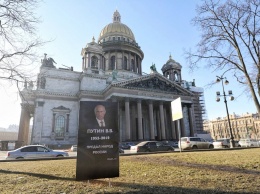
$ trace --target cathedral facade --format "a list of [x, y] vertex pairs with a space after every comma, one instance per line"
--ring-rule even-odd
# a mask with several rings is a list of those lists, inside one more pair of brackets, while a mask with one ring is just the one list
[[[131, 29], [126, 25], [121, 22], [121, 17], [118, 11], [115, 11], [113, 15], [113, 21], [102, 29], [97, 42], [94, 38], [81, 50], [82, 60], [82, 72], [73, 71], [72, 67], [67, 69], [55, 67], [55, 62], [52, 58], [48, 58], [46, 53], [42, 61], [38, 77], [36, 88], [30, 84], [25, 84], [25, 87], [21, 93], [22, 105], [18, 138], [19, 146], [29, 144], [45, 144], [54, 147], [61, 146], [65, 147], [73, 144], [77, 144], [79, 110], [81, 101], [109, 101], [118, 102], [118, 124], [120, 132], [120, 141], [169, 140], [178, 139], [179, 133], [177, 129], [177, 122], [172, 120], [172, 111], [171, 102], [180, 97], [182, 105], [183, 117], [180, 122], [180, 136], [194, 136], [198, 131], [202, 129], [202, 108], [200, 102], [200, 97], [201, 93], [191, 89], [183, 82], [181, 74], [182, 66], [170, 56], [166, 63], [161, 68], [162, 74], [158, 73], [154, 65], [151, 66], [151, 73], [142, 75], [142, 62], [144, 54], [137, 42]], [[31, 117], [33, 120], [33, 126], [31, 134], [29, 131], [29, 126]]]

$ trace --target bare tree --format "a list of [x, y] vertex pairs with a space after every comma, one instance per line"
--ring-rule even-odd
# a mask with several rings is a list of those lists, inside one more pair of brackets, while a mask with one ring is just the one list
[[39, 0], [0, 0], [0, 82], [6, 81], [13, 83], [14, 80], [17, 83], [28, 81], [32, 80], [32, 72], [35, 68], [34, 63], [38, 58], [35, 49], [42, 45], [43, 43], [36, 35], [36, 26], [40, 21], [35, 15], [34, 11], [39, 3]]
[[258, 98], [260, 95], [260, 20], [260, 12], [259, 8], [260, 4], [260, 0], [204, 0], [202, 4], [197, 7], [197, 16], [192, 21], [195, 26], [198, 26], [201, 32], [201, 40], [197, 45], [197, 49], [195, 52], [191, 51], [186, 52], [191, 70], [197, 69], [202, 61], [206, 62], [206, 66], [215, 70], [228, 71], [232, 72], [239, 84], [246, 86], [245, 89], [249, 89], [251, 95], [258, 112], [260, 115], [260, 107]]

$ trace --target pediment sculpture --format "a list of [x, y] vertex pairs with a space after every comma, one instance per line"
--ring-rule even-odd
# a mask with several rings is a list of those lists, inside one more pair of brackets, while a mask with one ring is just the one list
[[127, 84], [124, 86], [128, 87], [145, 88], [145, 89], [158, 90], [167, 92], [171, 92], [177, 94], [181, 93], [180, 92], [175, 86], [168, 82], [164, 81], [161, 80], [156, 77], [153, 78], [136, 82]]

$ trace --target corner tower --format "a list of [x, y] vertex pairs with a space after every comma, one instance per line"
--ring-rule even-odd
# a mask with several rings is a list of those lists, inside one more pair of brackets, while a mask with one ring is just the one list
[[172, 59], [172, 57], [170, 54], [169, 59], [166, 63], [167, 64], [164, 64], [161, 70], [162, 70], [163, 76], [164, 76], [172, 81], [173, 81], [181, 85], [182, 81], [181, 71], [182, 67], [179, 63]]

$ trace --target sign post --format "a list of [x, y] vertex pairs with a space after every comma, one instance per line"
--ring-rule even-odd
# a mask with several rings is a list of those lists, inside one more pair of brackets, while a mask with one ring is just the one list
[[171, 102], [172, 117], [172, 121], [177, 121], [178, 134], [179, 138], [180, 146], [180, 152], [182, 151], [181, 142], [181, 136], [180, 123], [180, 119], [184, 118], [183, 117], [181, 102], [181, 98], [180, 97], [175, 100]]

